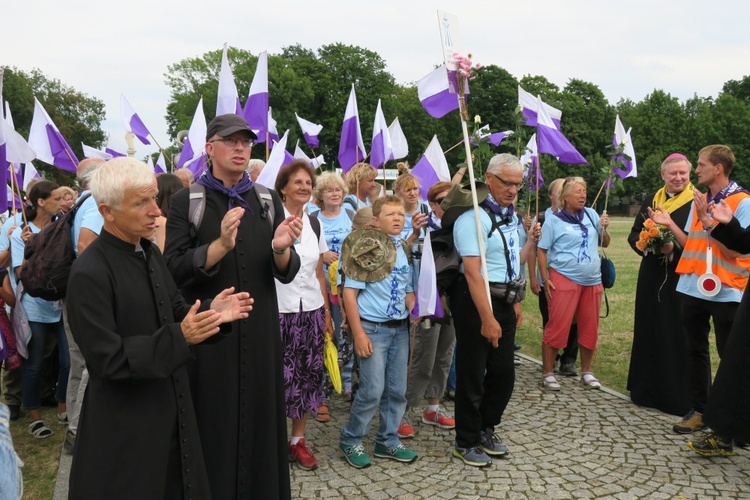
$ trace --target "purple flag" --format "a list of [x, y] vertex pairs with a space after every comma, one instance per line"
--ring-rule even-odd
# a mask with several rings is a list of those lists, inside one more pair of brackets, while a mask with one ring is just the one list
[[227, 114], [237, 114], [243, 116], [237, 89], [231, 69], [228, 62], [227, 52], [228, 48], [226, 42], [223, 48], [218, 86], [216, 116]]
[[258, 137], [256, 143], [262, 143], [266, 141], [266, 133], [268, 129], [269, 100], [267, 52], [264, 51], [259, 55], [255, 74], [249, 90], [249, 94], [245, 106], [243, 114], [251, 129], [255, 131]]
[[391, 140], [382, 110], [380, 98], [375, 112], [375, 118], [371, 148], [370, 164], [376, 168], [381, 168], [392, 155], [392, 147]]
[[104, 151], [108, 154], [112, 156], [113, 158], [118, 157], [124, 157], [128, 155], [121, 153], [113, 149], [107, 147]]
[[47, 124], [46, 126], [50, 149], [55, 160], [53, 164], [59, 168], [75, 173], [77, 164], [79, 163], [72, 150], [60, 133], [51, 125]]
[[570, 164], [587, 164], [586, 160], [564, 136], [556, 127], [552, 121], [540, 98], [538, 98], [539, 104], [537, 112], [538, 123], [537, 124], [537, 145], [539, 153], [546, 153], [557, 157], [559, 162]]
[[154, 166], [155, 173], [166, 173], [166, 164], [165, 159], [163, 153], [160, 152], [160, 154], [155, 165]]
[[[617, 149], [622, 148], [623, 155], [618, 156], [615, 160], [621, 162], [622, 166], [615, 169], [614, 173], [622, 179], [637, 176], [637, 169], [634, 149], [630, 135], [630, 129], [626, 132], [618, 114], [616, 117], [615, 131], [613, 137], [613, 146]], [[626, 159], [624, 155], [630, 156], [630, 159]]]
[[150, 133], [141, 119], [132, 107], [123, 94], [121, 94], [121, 112], [123, 120], [124, 121], [126, 130], [134, 134], [144, 145], [149, 145], [150, 143], [147, 138], [150, 134]]
[[424, 109], [434, 118], [440, 118], [452, 111], [458, 109], [459, 105], [455, 88], [451, 91], [451, 85], [449, 82], [449, 72], [444, 65], [439, 67], [417, 82], [418, 97]]
[[[521, 106], [523, 110], [523, 115], [525, 118], [525, 125], [530, 126], [537, 126], [538, 108], [539, 110], [540, 105], [535, 96], [524, 90], [519, 85], [518, 90], [519, 106]], [[546, 110], [552, 121], [559, 131], [562, 112], [559, 110], [543, 102], [542, 105]]]
[[419, 180], [421, 197], [426, 200], [429, 189], [435, 184], [440, 181], [451, 181], [448, 165], [436, 135], [434, 135], [423, 156], [411, 170], [411, 174]]
[[539, 163], [539, 160], [537, 156], [533, 156], [532, 160], [528, 170], [526, 179], [528, 190], [538, 192], [541, 187], [544, 183]]
[[[494, 146], [498, 147], [503, 140], [511, 135], [513, 135], [513, 131], [507, 131], [491, 133], [489, 131], [489, 125], [486, 125], [477, 131], [477, 134], [480, 140], [487, 139], [488, 143]], [[472, 137], [471, 141], [473, 145], [477, 145], [477, 141]]]
[[30, 129], [29, 142], [29, 146], [37, 153], [37, 158], [47, 163], [55, 166], [66, 171], [75, 172], [78, 161], [71, 149], [38, 100], [35, 97], [35, 104], [34, 113]]
[[[207, 130], [207, 126], [202, 105], [202, 97], [198, 103], [188, 133], [188, 135], [183, 146], [180, 157], [177, 163], [177, 168], [181, 168], [190, 163], [200, 159], [205, 151], [205, 145]], [[200, 165], [200, 161], [199, 163], [195, 165]]]
[[339, 163], [343, 171], [346, 172], [357, 163], [363, 161], [367, 155], [364, 146], [360, 127], [356, 97], [353, 83], [352, 86], [343, 121], [338, 156]]
[[185, 164], [183, 168], [189, 169], [194, 175], [196, 179], [202, 174], [206, 166], [208, 159], [207, 155], [204, 152], [191, 161]]
[[412, 316], [417, 317], [423, 316], [440, 318], [444, 316], [439, 294], [437, 289], [436, 270], [431, 246], [430, 233], [429, 230], [424, 239], [422, 256], [420, 262], [420, 267], [416, 293], [416, 298], [414, 307], [412, 311]]
[[177, 169], [182, 168], [194, 158], [195, 154], [193, 150], [190, 141], [189, 136], [185, 141], [179, 158], [177, 164]]
[[316, 124], [304, 119], [300, 117], [295, 113], [298, 122], [303, 132], [303, 135], [306, 142], [311, 149], [319, 148], [319, 143], [318, 136], [322, 129], [322, 125]]

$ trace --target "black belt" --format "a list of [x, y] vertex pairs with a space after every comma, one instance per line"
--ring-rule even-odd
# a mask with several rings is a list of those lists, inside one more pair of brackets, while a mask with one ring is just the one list
[[376, 322], [361, 318], [361, 321], [367, 322], [375, 325], [389, 327], [393, 328], [394, 327], [398, 327], [406, 324], [408, 319], [396, 319], [383, 322]]

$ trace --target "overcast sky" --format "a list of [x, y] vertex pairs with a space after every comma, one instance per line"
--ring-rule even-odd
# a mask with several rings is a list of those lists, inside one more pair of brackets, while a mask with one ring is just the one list
[[[168, 144], [165, 116], [169, 93], [163, 78], [169, 64], [221, 48], [224, 42], [256, 54], [264, 50], [277, 54], [282, 47], [298, 43], [310, 49], [337, 42], [365, 47], [379, 53], [399, 83], [417, 81], [442, 60], [436, 10], [440, 9], [458, 15], [463, 52], [471, 52], [476, 62], [501, 66], [518, 78], [528, 74], [544, 76], [562, 88], [570, 78], [579, 78], [598, 85], [613, 105], [622, 97], [638, 101], [658, 87], [685, 101], [694, 94], [716, 97], [724, 82], [750, 74], [750, 2], [716, 0], [709, 2], [692, 0], [615, 2], [603, 0], [552, 0], [433, 2], [425, 0], [246, 1], [242, 2], [114, 0], [101, 1], [81, 0], [6, 0], [0, 5], [3, 33], [0, 39], [0, 63], [28, 71], [35, 68], [105, 102], [107, 117], [103, 128], [124, 144], [119, 98], [122, 91], [164, 148]], [[154, 149], [139, 145], [138, 157]], [[278, 124], [281, 129], [295, 124]]]

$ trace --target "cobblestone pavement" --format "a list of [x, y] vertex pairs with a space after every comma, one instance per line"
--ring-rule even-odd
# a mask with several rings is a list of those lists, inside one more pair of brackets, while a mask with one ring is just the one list
[[[296, 498], [338, 498], [358, 496], [375, 499], [398, 498], [464, 499], [481, 498], [712, 498], [750, 498], [750, 451], [739, 449], [734, 457], [701, 458], [685, 446], [689, 438], [672, 433], [671, 426], [676, 419], [660, 412], [637, 407], [625, 397], [612, 391], [585, 390], [576, 379], [559, 377], [563, 389], [558, 393], [546, 393], [538, 384], [540, 369], [536, 362], [524, 356], [523, 364], [517, 367], [516, 386], [502, 423], [496, 430], [511, 452], [509, 458], [493, 460], [493, 465], [483, 469], [467, 466], [452, 456], [453, 432], [422, 424], [419, 409], [409, 415], [416, 431], [416, 438], [402, 441], [421, 456], [411, 465], [372, 457], [377, 418], [373, 422], [371, 436], [365, 440], [365, 446], [374, 463], [371, 467], [359, 471], [348, 465], [338, 450], [339, 431], [347, 419], [349, 404], [343, 397], [333, 396], [330, 422], [324, 425], [310, 419], [306, 439], [321, 464], [316, 471], [303, 471], [292, 465], [292, 492]], [[452, 403], [445, 405], [452, 412]]]
[[[671, 432], [674, 417], [633, 405], [626, 397], [605, 389], [599, 391], [585, 390], [575, 379], [560, 377], [562, 389], [559, 393], [547, 393], [538, 386], [539, 364], [522, 355], [523, 364], [517, 367], [515, 391], [502, 423], [496, 430], [511, 451], [509, 458], [495, 460], [492, 466], [483, 469], [467, 466], [452, 456], [453, 433], [422, 424], [418, 411], [410, 415], [417, 437], [403, 442], [421, 455], [412, 465], [372, 457], [374, 431], [377, 427], [377, 415], [373, 422], [371, 436], [364, 441], [373, 463], [370, 468], [359, 470], [350, 467], [338, 451], [339, 432], [347, 419], [349, 404], [342, 396], [333, 396], [330, 422], [323, 425], [310, 418], [306, 440], [318, 458], [320, 466], [316, 471], [303, 471], [291, 465], [292, 489], [294, 498], [347, 498], [355, 496], [376, 499], [398, 498], [411, 499], [546, 498], [750, 498], [750, 451], [737, 449], [735, 457], [701, 458], [686, 447], [687, 437]], [[67, 476], [70, 460], [63, 455], [55, 498], [66, 498]], [[452, 412], [452, 403], [445, 405]]]

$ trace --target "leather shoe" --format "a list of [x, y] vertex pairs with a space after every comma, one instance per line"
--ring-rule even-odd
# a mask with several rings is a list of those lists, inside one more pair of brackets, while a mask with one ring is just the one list
[[18, 420], [20, 416], [20, 406], [18, 405], [8, 405], [9, 411], [9, 419], [12, 421]]

